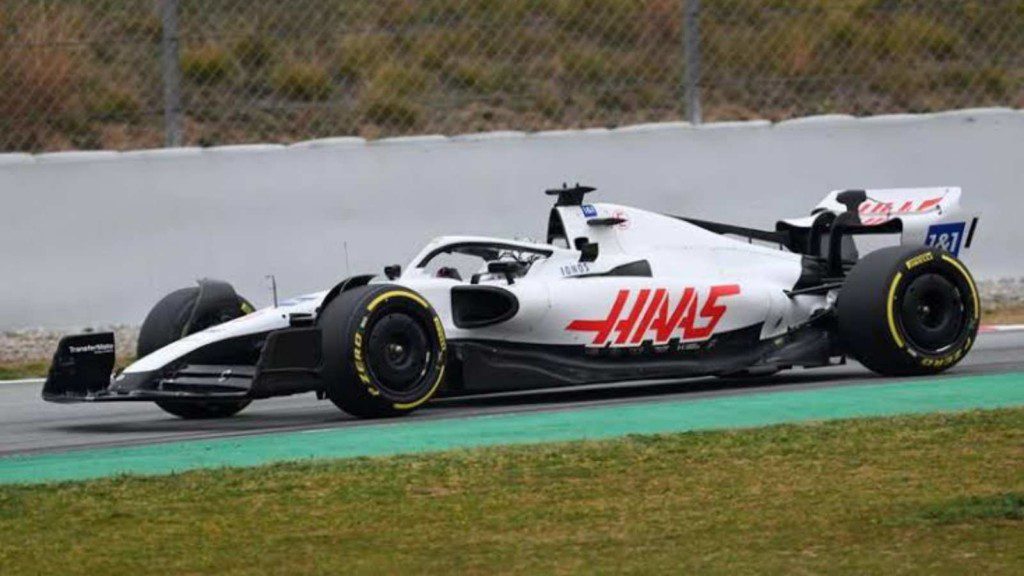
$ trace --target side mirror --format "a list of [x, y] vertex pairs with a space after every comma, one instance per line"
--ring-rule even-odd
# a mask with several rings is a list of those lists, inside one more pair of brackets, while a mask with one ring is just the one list
[[387, 266], [384, 269], [385, 276], [390, 280], [395, 280], [399, 278], [402, 273], [402, 269], [401, 265], [396, 264]]
[[581, 251], [580, 262], [593, 262], [597, 259], [599, 252], [599, 247], [597, 243], [591, 242], [585, 237], [577, 237], [574, 243], [577, 250]]

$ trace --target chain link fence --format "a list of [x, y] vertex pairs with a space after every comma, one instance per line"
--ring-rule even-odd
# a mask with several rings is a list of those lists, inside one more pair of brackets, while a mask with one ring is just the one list
[[995, 105], [1024, 107], [1024, 0], [289, 0], [4, 0], [0, 7], [0, 151], [27, 151], [273, 142], [346, 135], [374, 138], [403, 134], [577, 128], [684, 119], [699, 121], [789, 117], [823, 113], [878, 114]]

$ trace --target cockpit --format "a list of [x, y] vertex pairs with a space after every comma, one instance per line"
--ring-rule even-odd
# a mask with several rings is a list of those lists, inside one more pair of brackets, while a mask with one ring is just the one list
[[440, 241], [415, 262], [417, 268], [436, 278], [444, 278], [476, 284], [493, 281], [502, 281], [512, 284], [518, 279], [526, 275], [535, 263], [552, 256], [554, 250], [543, 245], [530, 242], [515, 242], [485, 239], [454, 239], [449, 242]]

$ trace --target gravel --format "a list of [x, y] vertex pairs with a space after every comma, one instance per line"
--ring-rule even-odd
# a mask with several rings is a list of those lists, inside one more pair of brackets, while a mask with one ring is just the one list
[[[0, 363], [17, 363], [49, 360], [56, 348], [58, 341], [63, 335], [88, 331], [114, 331], [118, 358], [129, 358], [134, 356], [138, 333], [138, 326], [114, 325], [72, 330], [52, 330], [39, 328], [7, 331], [0, 334]], [[996, 280], [987, 280], [978, 282], [985, 310], [992, 310], [1024, 307], [1024, 278], [1005, 278]]]
[[59, 340], [63, 335], [87, 332], [98, 332], [111, 331], [115, 333], [116, 353], [118, 358], [134, 358], [139, 328], [136, 326], [115, 325], [67, 330], [56, 330], [37, 328], [0, 332], [0, 363], [6, 364], [44, 361], [48, 361], [55, 351]]
[[986, 280], [978, 283], [982, 301], [982, 307], [986, 310], [995, 310], [1024, 307], [1024, 278], [1004, 278], [996, 280]]

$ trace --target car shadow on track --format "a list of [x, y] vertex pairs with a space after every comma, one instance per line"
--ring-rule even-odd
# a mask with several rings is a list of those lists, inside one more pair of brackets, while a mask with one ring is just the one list
[[292, 429], [312, 429], [337, 425], [339, 422], [356, 420], [325, 406], [318, 410], [319, 406], [311, 398], [310, 407], [298, 407], [285, 411], [243, 413], [229, 418], [214, 420], [185, 420], [160, 412], [153, 412], [142, 417], [134, 416], [129, 420], [67, 424], [56, 424], [48, 428], [71, 433], [128, 434], [158, 433], [200, 435], [204, 433], [225, 433], [240, 432], [249, 433], [259, 431], [271, 432]]
[[446, 407], [480, 408], [502, 406], [512, 407], [537, 405], [552, 409], [573, 408], [581, 404], [678, 400], [694, 400], [703, 398], [749, 394], [759, 392], [777, 392], [807, 390], [862, 384], [883, 384], [895, 382], [918, 382], [1013, 371], [1020, 368], [1019, 361], [1000, 363], [989, 363], [982, 365], [962, 365], [940, 375], [896, 378], [877, 375], [854, 363], [844, 366], [782, 372], [771, 376], [730, 378], [695, 378], [680, 380], [648, 381], [477, 395], [447, 397], [433, 401], [430, 409]]
[[871, 381], [872, 375], [861, 372], [844, 374], [821, 372], [817, 373], [791, 374], [760, 377], [728, 378], [707, 378], [661, 381], [648, 381], [626, 384], [622, 383], [469, 396], [446, 397], [435, 401], [434, 406], [477, 408], [497, 406], [529, 406], [542, 405], [550, 409], [570, 408], [593, 403], [624, 403], [636, 401], [683, 400], [764, 392], [817, 388], [856, 382]]

